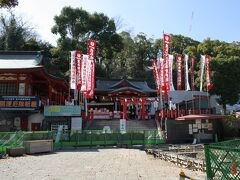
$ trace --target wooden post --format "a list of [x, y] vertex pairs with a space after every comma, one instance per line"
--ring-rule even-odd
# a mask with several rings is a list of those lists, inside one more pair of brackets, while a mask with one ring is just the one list
[[121, 102], [123, 102], [123, 117], [121, 118], [126, 119], [127, 107], [127, 102], [125, 100], [127, 99], [125, 99]]
[[17, 77], [16, 90], [16, 94], [18, 97], [19, 93], [19, 74], [17, 72]]
[[29, 79], [30, 78], [26, 77], [26, 81], [24, 82], [26, 82], [25, 87], [25, 95], [28, 96], [29, 96], [28, 92], [29, 93], [28, 91], [29, 87]]
[[52, 100], [52, 87], [50, 81], [47, 82], [49, 82], [48, 89], [48, 93], [49, 103], [48, 101], [49, 104], [47, 105], [50, 105], [50, 103]]

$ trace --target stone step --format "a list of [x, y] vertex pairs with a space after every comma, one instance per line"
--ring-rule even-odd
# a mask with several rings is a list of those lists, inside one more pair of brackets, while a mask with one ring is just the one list
[[[152, 129], [156, 129], [156, 124], [154, 120], [144, 120], [146, 121], [138, 120], [127, 120], [126, 122], [126, 126], [127, 130], [143, 130]], [[102, 130], [104, 126], [110, 126], [110, 129], [117, 130], [119, 130], [119, 120], [95, 120], [90, 126], [88, 129], [93, 130]]]

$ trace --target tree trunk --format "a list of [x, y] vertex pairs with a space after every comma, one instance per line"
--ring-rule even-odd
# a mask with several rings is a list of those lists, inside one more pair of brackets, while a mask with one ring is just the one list
[[226, 104], [223, 104], [223, 112], [225, 116], [226, 113]]

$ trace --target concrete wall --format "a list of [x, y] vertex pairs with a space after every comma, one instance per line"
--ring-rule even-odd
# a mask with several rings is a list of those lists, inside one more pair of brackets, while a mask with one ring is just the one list
[[[220, 133], [221, 129], [219, 126], [220, 121], [216, 120], [207, 120], [209, 121], [207, 122], [212, 124], [212, 130], [210, 130], [206, 128], [201, 128], [198, 132], [194, 132], [191, 134], [189, 134], [189, 124], [191, 125], [196, 124], [195, 120], [191, 120], [181, 121], [173, 120], [169, 119], [168, 121], [167, 119], [167, 139], [168, 143], [193, 143], [193, 139], [195, 138], [200, 140], [200, 142], [210, 142], [215, 141], [215, 134], [218, 134], [218, 140], [220, 140], [222, 138]], [[205, 124], [205, 120], [202, 120], [202, 123]]]

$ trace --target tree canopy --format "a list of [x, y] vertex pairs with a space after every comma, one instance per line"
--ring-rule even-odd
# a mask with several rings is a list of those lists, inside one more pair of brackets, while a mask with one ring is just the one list
[[38, 44], [35, 33], [30, 26], [29, 26], [19, 17], [17, 17], [13, 14], [11, 12], [9, 16], [0, 16], [0, 48], [6, 50], [29, 50], [38, 49]]
[[10, 8], [14, 7], [18, 5], [18, 0], [0, 0], [0, 8]]
[[97, 41], [97, 49], [96, 58], [98, 63], [99, 63], [98, 67], [104, 67], [105, 75], [106, 76], [110, 77], [112, 70], [116, 67], [112, 67], [112, 61], [114, 54], [121, 51], [123, 47], [122, 39], [120, 35], [116, 33], [116, 28], [114, 20], [109, 18], [102, 13], [94, 13], [92, 14], [86, 11], [81, 8], [64, 7], [59, 15], [54, 17], [55, 24], [52, 28], [52, 32], [55, 34], [59, 34], [60, 36], [57, 43], [58, 44], [55, 50], [56, 54], [61, 56], [58, 63], [63, 64], [62, 70], [66, 72], [68, 70], [68, 66], [66, 66], [68, 53], [71, 50], [77, 49], [85, 53], [87, 52], [87, 44], [88, 40], [93, 39]]

